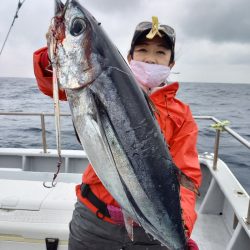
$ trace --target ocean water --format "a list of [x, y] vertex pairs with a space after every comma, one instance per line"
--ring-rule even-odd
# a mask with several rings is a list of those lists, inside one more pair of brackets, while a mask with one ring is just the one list
[[[184, 83], [180, 83], [180, 88], [176, 97], [190, 105], [193, 115], [208, 115], [213, 116], [221, 120], [230, 120], [230, 127], [250, 142], [250, 84]], [[37, 87], [35, 79], [27, 78], [0, 78], [0, 84], [1, 88], [0, 95], [0, 112], [38, 112], [53, 113], [53, 103], [51, 98], [42, 94]], [[42, 148], [41, 126], [40, 117], [22, 116], [12, 116], [0, 115], [0, 147]], [[245, 147], [224, 131], [221, 136], [220, 143], [219, 157], [225, 161], [245, 189], [250, 193], [250, 150]], [[213, 152], [215, 136], [215, 130], [211, 127], [212, 121], [204, 120], [196, 120], [200, 131], [197, 145], [199, 153], [208, 152]], [[72, 124], [71, 117], [61, 117], [62, 139], [62, 149], [82, 149], [75, 137]], [[46, 131], [48, 148], [56, 148], [55, 130], [53, 117], [46, 117]], [[61, 102], [61, 113], [69, 113], [69, 108], [67, 102]]]

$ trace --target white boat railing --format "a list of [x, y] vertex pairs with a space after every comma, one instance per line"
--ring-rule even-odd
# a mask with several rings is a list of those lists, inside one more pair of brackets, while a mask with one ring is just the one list
[[[219, 147], [220, 137], [221, 131], [225, 131], [237, 140], [243, 145], [249, 149], [250, 149], [250, 142], [248, 141], [224, 123], [218, 119], [212, 116], [194, 116], [195, 119], [200, 120], [210, 120], [214, 122], [214, 123], [218, 125], [215, 129], [216, 129], [215, 141], [214, 148], [213, 169], [215, 171], [217, 170], [217, 166]], [[39, 116], [41, 121], [42, 139], [43, 153], [47, 153], [46, 131], [45, 118], [45, 116], [54, 116], [54, 113], [47, 113], [41, 112], [43, 113], [29, 112], [0, 112], [0, 116]], [[250, 201], [249, 199], [248, 212], [246, 219], [246, 223], [250, 225]], [[62, 113], [59, 115], [64, 116], [71, 116], [71, 114], [69, 113]]]
[[[194, 116], [195, 119], [211, 120], [217, 124], [219, 125], [217, 130], [216, 128], [216, 131], [214, 149], [213, 168], [214, 172], [215, 171], [217, 170], [217, 165], [219, 148], [219, 144], [221, 131], [225, 131], [237, 140], [243, 145], [249, 149], [250, 149], [250, 142], [248, 141], [228, 126], [223, 124], [220, 120], [212, 116]], [[248, 210], [246, 220], [246, 224], [250, 224], [250, 200], [249, 198]]]
[[[43, 152], [46, 153], [47, 153], [47, 148], [46, 131], [45, 120], [45, 116], [54, 116], [54, 113], [48, 113], [40, 112], [42, 113], [32, 112], [0, 112], [0, 115], [5, 116], [39, 116], [41, 121], [42, 138], [42, 142]], [[60, 116], [71, 116], [71, 114], [69, 113], [60, 113]]]

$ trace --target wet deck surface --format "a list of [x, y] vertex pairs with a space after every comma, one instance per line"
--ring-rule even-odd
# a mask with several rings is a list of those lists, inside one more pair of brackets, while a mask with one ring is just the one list
[[195, 225], [191, 238], [195, 240], [196, 241], [198, 245], [200, 250], [225, 250], [228, 243], [230, 239], [230, 235], [229, 232], [224, 224], [223, 220], [221, 215], [202, 214], [198, 214], [198, 219]]

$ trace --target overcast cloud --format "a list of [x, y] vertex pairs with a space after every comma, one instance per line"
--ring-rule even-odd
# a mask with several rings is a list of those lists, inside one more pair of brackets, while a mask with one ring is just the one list
[[194, 38], [201, 39], [201, 38], [216, 42], [216, 43], [225, 42], [225, 43], [229, 42], [250, 43], [250, 20], [249, 16], [250, 0], [226, 0], [222, 1], [210, 0], [205, 1], [195, 0], [191, 1], [186, 1], [186, 5], [187, 9], [184, 13], [181, 19], [182, 27], [182, 31], [186, 36], [190, 36]]
[[[203, 82], [217, 82], [250, 83], [250, 18], [248, 13], [250, 8], [250, 0], [244, 0], [154, 0], [79, 0], [101, 23], [103, 27], [124, 56], [127, 54], [134, 29], [137, 23], [144, 20], [151, 20], [152, 15], [157, 15], [161, 23], [168, 24], [175, 28], [177, 34], [176, 55], [176, 65], [173, 70], [181, 74], [173, 75], [171, 80]], [[53, 15], [54, 6], [54, 0], [26, 0], [19, 13], [19, 17], [16, 21], [0, 60], [0, 76], [33, 77], [32, 52], [46, 44], [45, 36], [50, 20]], [[9, 0], [0, 6], [0, 47], [2, 45], [17, 7], [18, 0]]]

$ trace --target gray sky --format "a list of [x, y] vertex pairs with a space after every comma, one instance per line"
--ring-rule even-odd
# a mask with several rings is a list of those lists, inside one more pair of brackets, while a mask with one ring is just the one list
[[[250, 83], [250, 18], [249, 14], [250, 4], [249, 0], [135, 0], [80, 0], [81, 4], [91, 12], [101, 24], [125, 58], [127, 53], [135, 26], [139, 21], [150, 20], [153, 15], [158, 16], [160, 23], [167, 24], [175, 28], [177, 34], [176, 55], [176, 64], [172, 71], [180, 72], [180, 74], [170, 76], [172, 80], [195, 82]], [[33, 77], [32, 52], [46, 44], [45, 35], [53, 15], [54, 5], [54, 0], [26, 0], [20, 11], [5, 48], [0, 58], [0, 76], [27, 77]], [[8, 0], [3, 2], [0, 8], [0, 45], [1, 47], [17, 7], [18, 0]]]

